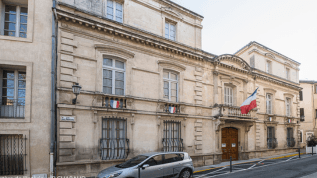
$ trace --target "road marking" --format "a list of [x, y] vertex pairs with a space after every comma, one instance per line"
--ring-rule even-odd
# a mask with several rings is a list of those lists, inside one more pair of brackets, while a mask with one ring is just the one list
[[296, 157], [295, 155], [294, 157], [292, 157], [286, 160], [287, 161], [288, 161]]
[[211, 174], [222, 170], [227, 168], [228, 167], [223, 167], [223, 168], [216, 171], [214, 171], [210, 173], [209, 173], [196, 177], [197, 178], [203, 177], [209, 174]]
[[255, 164], [248, 168], [249, 169], [253, 168], [254, 167], [259, 163], [263, 162], [264, 160], [261, 161]]

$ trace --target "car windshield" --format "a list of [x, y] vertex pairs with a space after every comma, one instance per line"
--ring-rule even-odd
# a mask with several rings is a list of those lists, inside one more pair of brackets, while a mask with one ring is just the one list
[[138, 156], [133, 158], [123, 163], [116, 166], [116, 167], [121, 168], [127, 168], [135, 166], [142, 162], [148, 158], [148, 156], [140, 155]]

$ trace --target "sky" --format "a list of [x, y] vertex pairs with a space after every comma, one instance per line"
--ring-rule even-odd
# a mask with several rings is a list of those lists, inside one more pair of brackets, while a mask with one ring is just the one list
[[217, 55], [226, 54], [233, 54], [251, 41], [256, 41], [300, 63], [301, 63], [299, 76], [300, 80], [317, 80], [317, 0], [172, 0], [175, 2], [203, 16], [204, 15], [202, 37], [202, 49], [206, 51]]

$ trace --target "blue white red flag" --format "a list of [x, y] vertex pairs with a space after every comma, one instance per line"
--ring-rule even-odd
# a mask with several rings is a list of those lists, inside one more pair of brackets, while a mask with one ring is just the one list
[[176, 109], [176, 107], [169, 107], [169, 112], [171, 113], [175, 113]]
[[114, 108], [119, 108], [120, 104], [119, 101], [115, 100], [111, 100], [110, 103], [111, 107]]
[[247, 114], [251, 109], [252, 111], [252, 109], [257, 107], [256, 100], [256, 96], [258, 88], [257, 88], [252, 95], [251, 95], [244, 101], [240, 107], [241, 113], [242, 114]]

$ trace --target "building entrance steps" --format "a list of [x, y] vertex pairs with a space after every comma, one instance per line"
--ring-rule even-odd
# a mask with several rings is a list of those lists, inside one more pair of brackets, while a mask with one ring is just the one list
[[[283, 154], [271, 156], [265, 157], [257, 158], [246, 160], [242, 160], [232, 161], [232, 165], [242, 164], [245, 163], [258, 161], [262, 160], [271, 159], [279, 159], [289, 157], [295, 156], [297, 155], [298, 157], [298, 152], [293, 152], [291, 153]], [[195, 167], [195, 172], [193, 173], [196, 173], [204, 171], [215, 168], [224, 167], [229, 166], [230, 165], [230, 161], [226, 161], [219, 164], [212, 165], [200, 167]], [[301, 150], [301, 154], [306, 154], [306, 153]]]

